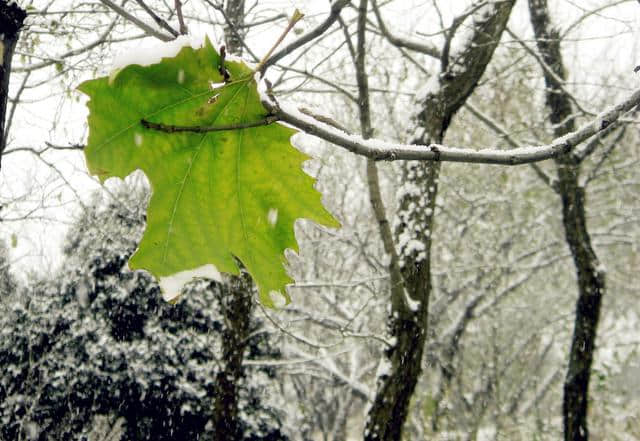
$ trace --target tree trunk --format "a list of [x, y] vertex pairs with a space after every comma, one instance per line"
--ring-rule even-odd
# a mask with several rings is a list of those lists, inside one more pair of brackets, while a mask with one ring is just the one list
[[[253, 282], [248, 274], [242, 269], [242, 274], [238, 276], [229, 276], [225, 282], [220, 288], [222, 312], [224, 317], [225, 326], [222, 332], [222, 368], [216, 376], [216, 393], [214, 402], [212, 419], [215, 431], [215, 440], [224, 441], [234, 441], [243, 439], [238, 416], [238, 383], [244, 376], [243, 360], [246, 347], [252, 308]], [[227, 51], [232, 54], [241, 55], [242, 51], [243, 28], [245, 11], [244, 6], [244, 0], [228, 0], [225, 9], [226, 18], [228, 25], [225, 29], [225, 42]]]
[[[555, 188], [561, 199], [563, 211], [563, 223], [566, 240], [569, 246], [577, 273], [578, 295], [574, 328], [569, 357], [569, 363], [564, 385], [563, 406], [564, 441], [587, 441], [589, 436], [587, 419], [589, 383], [602, 297], [605, 292], [605, 275], [597, 259], [586, 224], [585, 201], [585, 188], [579, 184], [580, 162], [567, 154], [555, 160], [558, 174], [558, 182]], [[575, 121], [570, 97], [563, 88], [566, 77], [560, 47], [559, 33], [551, 27], [546, 0], [529, 0], [530, 14], [538, 49], [547, 67], [544, 71], [546, 90], [546, 103], [549, 109], [549, 119], [554, 128], [554, 138], [575, 130]]]
[[[377, 393], [367, 418], [364, 439], [368, 441], [399, 441], [402, 437], [402, 431], [409, 409], [410, 401], [422, 370], [422, 358], [427, 332], [429, 304], [431, 289], [431, 247], [434, 215], [441, 163], [408, 161], [403, 166], [402, 186], [399, 191], [400, 202], [395, 238], [395, 244], [402, 273], [401, 286], [392, 285], [391, 309], [388, 321], [389, 333], [396, 343], [386, 351], [387, 365], [379, 377]], [[440, 73], [437, 77], [437, 85], [417, 94], [415, 121], [416, 128], [410, 142], [425, 145], [441, 142], [454, 115], [473, 91], [492, 57], [506, 24], [515, 0], [508, 0], [478, 7], [459, 21], [470, 20], [473, 31], [465, 47], [455, 54], [449, 54], [448, 47], [457, 27], [453, 25], [442, 53]]]
[[565, 166], [558, 164], [559, 188], [563, 209], [563, 223], [566, 237], [576, 269], [578, 281], [578, 296], [573, 336], [571, 344], [568, 368], [564, 385], [563, 409], [564, 441], [587, 441], [589, 435], [587, 421], [589, 384], [602, 297], [605, 292], [605, 273], [600, 270], [597, 257], [593, 249], [586, 224], [585, 205], [585, 189], [578, 184], [579, 167], [571, 165]]
[[212, 422], [215, 432], [215, 440], [222, 440], [234, 441], [243, 439], [238, 417], [238, 384], [244, 376], [243, 360], [250, 328], [250, 316], [252, 308], [252, 281], [248, 273], [244, 272], [241, 276], [232, 276], [218, 287], [219, 300], [224, 318], [224, 327], [222, 331], [222, 369], [216, 374], [216, 393], [214, 401]]
[[0, 105], [0, 170], [1, 168], [1, 160], [7, 141], [7, 133], [5, 133], [5, 123], [9, 89], [9, 83], [11, 71], [11, 64], [13, 55], [24, 20], [26, 17], [26, 12], [13, 2], [9, 3], [5, 0], [0, 0]]

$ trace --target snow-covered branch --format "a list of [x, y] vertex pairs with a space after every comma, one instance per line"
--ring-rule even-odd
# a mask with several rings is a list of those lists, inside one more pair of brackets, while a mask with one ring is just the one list
[[517, 165], [537, 162], [557, 157], [563, 154], [571, 153], [575, 147], [592, 136], [601, 132], [625, 114], [640, 104], [640, 89], [637, 89], [623, 101], [599, 114], [589, 122], [572, 132], [557, 138], [545, 145], [534, 145], [508, 149], [495, 149], [489, 148], [478, 150], [466, 148], [444, 146], [439, 144], [423, 145], [401, 144], [375, 139], [364, 139], [360, 136], [350, 135], [315, 118], [304, 114], [286, 105], [276, 104], [263, 94], [263, 105], [281, 121], [289, 124], [303, 131], [344, 148], [356, 154], [376, 160], [418, 160], [513, 165]]

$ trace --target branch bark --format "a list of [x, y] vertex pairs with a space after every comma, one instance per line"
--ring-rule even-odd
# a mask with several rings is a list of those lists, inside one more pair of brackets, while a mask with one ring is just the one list
[[344, 148], [354, 153], [377, 161], [416, 160], [423, 161], [476, 163], [506, 165], [512, 166], [538, 162], [563, 156], [568, 159], [577, 145], [606, 129], [609, 125], [619, 120], [628, 112], [640, 105], [640, 89], [639, 88], [620, 103], [607, 109], [576, 130], [557, 137], [546, 145], [527, 145], [522, 147], [501, 149], [487, 148], [477, 150], [461, 147], [450, 147], [437, 142], [419, 140], [411, 144], [403, 144], [374, 139], [366, 140], [358, 136], [353, 136], [323, 123], [316, 118], [304, 114], [291, 107], [263, 99], [262, 103], [271, 114], [277, 116], [280, 121], [285, 122], [307, 133]]

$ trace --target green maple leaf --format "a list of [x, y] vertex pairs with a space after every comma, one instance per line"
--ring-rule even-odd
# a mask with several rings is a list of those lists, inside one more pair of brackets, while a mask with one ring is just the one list
[[149, 66], [129, 65], [113, 76], [86, 81], [78, 89], [89, 96], [89, 137], [85, 152], [89, 170], [103, 181], [110, 177], [123, 178], [140, 168], [149, 179], [153, 191], [147, 214], [147, 227], [138, 249], [128, 262], [132, 269], [145, 269], [162, 280], [211, 264], [220, 271], [238, 275], [239, 270], [234, 257], [242, 262], [257, 283], [262, 303], [272, 306], [270, 292], [277, 291], [290, 301], [284, 286], [292, 282], [285, 269], [284, 249], [298, 250], [293, 228], [296, 218], [307, 218], [331, 227], [338, 227], [339, 223], [322, 207], [320, 194], [313, 188], [313, 179], [302, 171], [301, 166], [309, 157], [292, 147], [290, 139], [296, 131], [277, 123], [241, 129], [200, 133], [188, 132], [172, 133], [143, 126], [141, 120], [168, 126], [204, 126], [247, 125], [264, 120], [268, 113], [261, 104], [252, 70], [240, 62], [225, 62], [231, 81], [224, 85], [218, 69], [220, 57], [207, 38], [202, 48], [185, 47], [174, 57]]

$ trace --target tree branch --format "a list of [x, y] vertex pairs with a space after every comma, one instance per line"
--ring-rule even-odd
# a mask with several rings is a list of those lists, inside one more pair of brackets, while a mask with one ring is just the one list
[[284, 39], [288, 33], [292, 30], [296, 23], [301, 20], [305, 16], [297, 8], [294, 12], [287, 25], [281, 34], [268, 52], [264, 56], [257, 67], [256, 67], [255, 71], [262, 71], [263, 67], [271, 55]]
[[554, 80], [562, 91], [575, 106], [579, 110], [586, 115], [593, 115], [593, 113], [583, 108], [576, 98], [566, 89], [564, 80], [557, 75], [552, 68], [545, 62], [543, 58], [538, 55], [535, 50], [530, 47], [518, 36], [507, 27], [506, 32], [519, 43], [522, 48], [534, 58], [543, 70], [545, 74]]
[[[522, 146], [519, 142], [512, 138], [510, 134], [496, 122], [483, 113], [469, 102], [465, 102], [465, 106], [473, 115], [505, 140], [512, 148], [521, 148]], [[548, 186], [553, 189], [555, 179], [550, 176], [535, 163], [530, 163], [529, 165], [540, 179]]]
[[[226, 45], [232, 48], [237, 48], [237, 50], [242, 51], [242, 49], [246, 50], [246, 53], [250, 55], [255, 62], [259, 62], [259, 57], [253, 52], [244, 39], [244, 35], [246, 32], [246, 27], [242, 26], [239, 24], [235, 23], [237, 16], [237, 10], [234, 8], [230, 17], [222, 4], [215, 3], [210, 0], [204, 0], [207, 4], [216, 10], [221, 14], [226, 25], [224, 34], [229, 36], [225, 39]], [[241, 21], [244, 23], [244, 16]]]
[[142, 0], [136, 0], [136, 1], [158, 25], [166, 30], [175, 37], [178, 37], [179, 33], [168, 24], [165, 20], [160, 17]]
[[278, 117], [271, 115], [264, 118], [264, 119], [252, 122], [214, 126], [182, 126], [151, 122], [143, 119], [140, 122], [145, 128], [152, 129], [168, 133], [190, 132], [197, 133], [204, 133], [220, 131], [224, 131], [237, 130], [268, 125], [278, 121]]
[[155, 37], [163, 41], [167, 42], [172, 40], [175, 38], [173, 36], [167, 35], [154, 28], [125, 10], [125, 9], [116, 4], [110, 0], [100, 0], [103, 4], [111, 9], [119, 15], [123, 17], [137, 26], [147, 34], [147, 35]]
[[24, 91], [28, 80], [32, 72], [27, 72], [23, 77], [21, 84], [12, 101], [11, 108], [8, 115], [5, 119], [5, 123], [4, 132], [0, 135], [4, 137], [0, 141], [0, 145], [6, 146], [7, 145], [15, 111], [20, 101], [20, 97]]
[[[367, 157], [366, 172], [370, 203], [377, 223], [385, 251], [390, 257], [388, 268], [391, 280], [391, 295], [398, 302], [405, 302], [404, 289], [398, 254], [393, 241], [393, 236], [382, 197], [380, 186], [377, 166], [373, 159]], [[345, 39], [350, 49], [356, 71], [356, 79], [358, 86], [358, 102], [361, 132], [364, 139], [369, 139], [373, 134], [368, 79], [365, 60], [366, 50], [366, 20], [368, 0], [360, 0], [358, 11], [357, 30], [357, 46], [354, 48], [345, 25], [341, 22], [345, 35]]]
[[[602, 131], [585, 145], [578, 149], [574, 153], [574, 157], [577, 162], [582, 162], [585, 158], [589, 156], [601, 145], [603, 140], [610, 136], [613, 132], [621, 126], [620, 121], [610, 124], [606, 129]], [[622, 133], [625, 129], [625, 126], [622, 126]]]
[[424, 145], [402, 144], [379, 140], [365, 140], [361, 137], [350, 135], [291, 108], [277, 104], [263, 96], [262, 104], [273, 116], [303, 131], [344, 148], [356, 154], [376, 160], [418, 160], [513, 165], [527, 164], [558, 157], [564, 154], [571, 153], [577, 145], [603, 130], [640, 104], [640, 89], [637, 89], [622, 102], [604, 111], [575, 131], [555, 139], [547, 145], [529, 146], [503, 150], [493, 149], [472, 150], [467, 148], [450, 147], [438, 144]]
[[588, 174], [584, 180], [583, 186], [585, 186], [594, 179], [597, 175], [600, 169], [604, 164], [625, 134], [627, 126], [622, 126], [615, 138], [616, 139], [611, 140], [609, 144], [605, 149], [602, 155], [596, 164]]
[[183, 15], [182, 10], [182, 4], [180, 0], [175, 0], [175, 7], [179, 25], [180, 34], [185, 36], [188, 32], [187, 28], [185, 24]]
[[4, 154], [6, 156], [13, 153], [23, 152], [27, 152], [39, 156], [45, 153], [50, 150], [58, 151], [69, 150], [82, 150], [86, 147], [81, 144], [59, 145], [55, 145], [45, 141], [45, 147], [39, 150], [32, 147], [23, 146], [19, 147], [14, 147], [5, 151]]
[[94, 48], [108, 42], [108, 37], [115, 26], [118, 20], [116, 17], [109, 25], [105, 31], [95, 40], [85, 46], [68, 51], [55, 57], [52, 57], [39, 63], [21, 67], [17, 67], [12, 70], [15, 72], [29, 72], [49, 66], [59, 62], [64, 59], [82, 54], [89, 51]]
[[262, 66], [262, 72], [270, 66], [274, 64], [295, 50], [324, 33], [337, 19], [342, 9], [349, 4], [349, 0], [339, 0], [332, 4], [330, 15], [322, 23], [315, 28], [298, 39], [277, 52], [267, 60]]
[[372, 7], [375, 15], [378, 22], [379, 28], [383, 36], [393, 45], [400, 48], [405, 48], [417, 52], [428, 55], [435, 58], [440, 58], [440, 51], [434, 46], [419, 42], [405, 39], [396, 36], [390, 33], [383, 21], [376, 0], [372, 0]]

